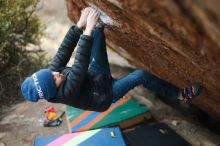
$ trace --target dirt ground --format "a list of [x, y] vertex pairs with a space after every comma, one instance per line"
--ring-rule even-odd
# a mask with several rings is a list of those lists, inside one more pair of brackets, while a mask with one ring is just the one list
[[[3, 107], [0, 111], [0, 146], [29, 146], [33, 145], [34, 139], [37, 137], [61, 134], [68, 133], [67, 125], [66, 120], [66, 114], [63, 118], [63, 122], [60, 127], [47, 128], [42, 126], [43, 120], [43, 112], [46, 106], [54, 106], [58, 111], [60, 113], [65, 110], [65, 106], [60, 104], [52, 104], [45, 101], [41, 101], [37, 103], [31, 103], [25, 101], [9, 107]], [[150, 109], [151, 113], [156, 121], [168, 124], [174, 130], [185, 139], [194, 146], [220, 146], [220, 136], [216, 134], [206, 127], [197, 121], [191, 116], [182, 111], [175, 109], [159, 100], [155, 94], [141, 87], [138, 87], [131, 91], [131, 94]], [[67, 30], [72, 23], [68, 19], [66, 15], [65, 1], [55, 0], [48, 0], [46, 1], [41, 1], [38, 7], [38, 14], [46, 26], [45, 35], [42, 39], [41, 47], [48, 51], [48, 56], [52, 57], [55, 53]], [[122, 58], [110, 50], [108, 50], [109, 58], [111, 64], [111, 69], [113, 76], [118, 77], [127, 74], [133, 70], [129, 64]], [[187, 103], [185, 106], [188, 107]]]

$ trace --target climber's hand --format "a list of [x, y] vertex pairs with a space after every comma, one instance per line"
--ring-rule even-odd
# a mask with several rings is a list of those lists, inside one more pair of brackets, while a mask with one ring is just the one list
[[81, 15], [79, 21], [77, 22], [77, 26], [82, 29], [84, 27], [85, 27], [87, 21], [87, 17], [91, 9], [92, 11], [92, 8], [90, 7], [88, 7], [86, 8], [81, 11]]
[[100, 16], [100, 12], [96, 11], [98, 10], [92, 9], [91, 9], [88, 15], [87, 20], [86, 28], [84, 34], [87, 35], [91, 35], [91, 33], [93, 29], [96, 25], [99, 17]]

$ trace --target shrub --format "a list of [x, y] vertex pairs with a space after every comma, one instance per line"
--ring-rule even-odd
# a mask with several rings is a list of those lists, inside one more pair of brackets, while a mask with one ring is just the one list
[[35, 12], [38, 0], [0, 0], [0, 72], [0, 101], [1, 105], [11, 103], [21, 98], [20, 87], [21, 81], [23, 81], [24, 77], [28, 75], [34, 71], [45, 66], [46, 65], [45, 54], [39, 47], [39, 40], [42, 35], [43, 28], [38, 18], [34, 12]]

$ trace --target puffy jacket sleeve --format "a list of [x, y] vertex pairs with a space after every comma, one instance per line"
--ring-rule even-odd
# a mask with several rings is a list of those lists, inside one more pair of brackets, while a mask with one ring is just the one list
[[82, 34], [83, 31], [76, 26], [72, 26], [67, 33], [64, 38], [64, 39], [61, 44], [49, 68], [54, 71], [58, 70], [60, 68], [65, 67], [70, 59], [71, 56], [73, 51], [76, 46], [81, 34]]
[[87, 75], [88, 68], [91, 54], [91, 49], [93, 41], [93, 37], [85, 35], [81, 35], [77, 46], [77, 50], [73, 66], [72, 66], [71, 70], [66, 77], [66, 81], [64, 95], [66, 97], [72, 97], [76, 96], [81, 89], [83, 82], [85, 79]]

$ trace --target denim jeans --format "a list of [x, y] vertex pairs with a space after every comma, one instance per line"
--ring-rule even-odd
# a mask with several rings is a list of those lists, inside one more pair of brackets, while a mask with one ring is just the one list
[[92, 72], [99, 73], [109, 76], [112, 80], [113, 101], [116, 101], [121, 98], [130, 90], [139, 85], [143, 85], [144, 87], [153, 91], [159, 94], [159, 95], [167, 100], [171, 101], [175, 101], [180, 91], [177, 87], [153, 75], [148, 72], [141, 70], [137, 70], [119, 79], [116, 79], [112, 78], [109, 66], [108, 58], [106, 48], [105, 36], [103, 30], [105, 29], [102, 27], [96, 27], [93, 31], [92, 35], [94, 39], [92, 47], [90, 61], [89, 68], [88, 70]]

